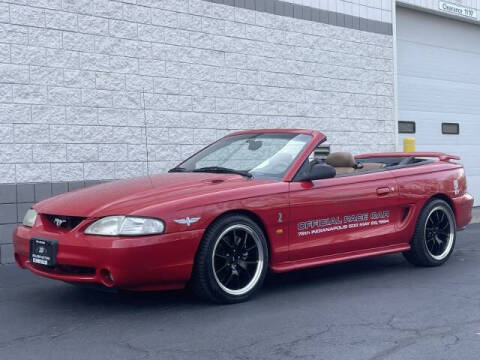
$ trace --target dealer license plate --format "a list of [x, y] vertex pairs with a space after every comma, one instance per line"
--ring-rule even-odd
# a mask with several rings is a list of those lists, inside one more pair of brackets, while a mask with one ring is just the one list
[[57, 246], [57, 241], [53, 240], [49, 240], [32, 238], [30, 241], [30, 261], [36, 264], [47, 266], [56, 266]]

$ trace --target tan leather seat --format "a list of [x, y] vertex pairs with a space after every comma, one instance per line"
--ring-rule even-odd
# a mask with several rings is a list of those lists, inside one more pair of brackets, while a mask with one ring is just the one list
[[355, 160], [352, 154], [347, 152], [335, 152], [328, 155], [326, 159], [326, 163], [331, 166], [333, 166], [336, 170], [337, 175], [347, 174], [353, 172], [355, 169]]
[[363, 167], [355, 170], [358, 171], [370, 171], [377, 170], [381, 169], [385, 167], [385, 164], [383, 163], [375, 163], [371, 162], [373, 163], [362, 163]]

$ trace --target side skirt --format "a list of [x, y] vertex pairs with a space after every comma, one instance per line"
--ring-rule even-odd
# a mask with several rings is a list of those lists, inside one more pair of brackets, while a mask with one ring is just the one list
[[270, 268], [273, 272], [278, 273], [324, 265], [349, 261], [357, 259], [380, 255], [401, 252], [410, 250], [410, 245], [403, 243], [401, 244], [393, 245], [385, 247], [363, 250], [325, 256], [308, 259], [284, 262], [280, 264], [270, 266]]

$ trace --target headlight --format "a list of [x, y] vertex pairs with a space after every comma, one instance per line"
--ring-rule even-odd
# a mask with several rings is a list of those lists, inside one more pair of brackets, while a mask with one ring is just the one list
[[35, 223], [37, 216], [37, 212], [33, 209], [29, 209], [26, 213], [23, 220], [23, 225], [29, 227], [33, 227]]
[[92, 224], [85, 230], [86, 234], [94, 235], [115, 236], [138, 236], [145, 235], [160, 234], [164, 232], [165, 228], [163, 221], [158, 219], [123, 216], [110, 216], [99, 219]]

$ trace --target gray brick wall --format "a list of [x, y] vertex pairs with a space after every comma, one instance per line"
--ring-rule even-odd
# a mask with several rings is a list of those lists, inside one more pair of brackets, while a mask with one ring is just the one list
[[100, 181], [74, 181], [68, 182], [51, 183], [49, 182], [42, 183], [0, 184], [0, 264], [10, 263], [14, 262], [14, 258], [12, 242], [12, 234], [17, 224], [22, 223], [25, 213], [35, 203], [50, 197], [96, 184]]
[[[392, 36], [378, 33], [390, 29], [392, 25], [360, 18], [360, 31], [343, 22], [332, 21], [339, 26], [295, 18], [296, 13], [280, 15], [221, 4], [224, 1], [182, 0], [145, 0], [119, 1], [97, 0], [10, 1], [0, 0], [0, 184], [5, 184], [0, 196], [0, 233], [2, 262], [11, 261], [10, 233], [12, 227], [32, 203], [61, 187], [97, 180], [108, 180], [164, 171], [204, 145], [232, 130], [263, 127], [312, 128], [327, 133], [333, 151], [341, 149], [354, 152], [394, 150]], [[248, 4], [265, 3], [270, 9], [275, 0], [254, 1]], [[247, 4], [224, 0], [229, 4]]]

